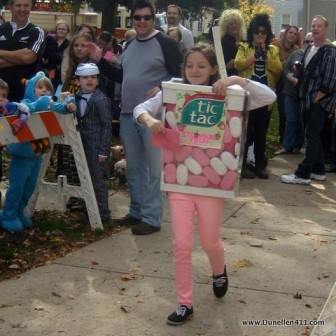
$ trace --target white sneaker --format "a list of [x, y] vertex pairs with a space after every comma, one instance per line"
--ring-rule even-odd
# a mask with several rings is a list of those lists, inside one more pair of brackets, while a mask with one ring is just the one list
[[326, 176], [325, 174], [321, 175], [323, 174], [317, 174], [311, 173], [310, 176], [310, 178], [318, 181], [324, 181], [326, 180]]
[[297, 177], [294, 173], [293, 174], [283, 175], [281, 177], [281, 181], [285, 183], [291, 184], [295, 184], [308, 185], [311, 183], [311, 179], [305, 179]]

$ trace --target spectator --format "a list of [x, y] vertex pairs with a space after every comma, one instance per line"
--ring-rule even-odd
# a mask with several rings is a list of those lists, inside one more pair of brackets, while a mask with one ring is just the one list
[[181, 43], [182, 37], [182, 36], [181, 32], [178, 27], [172, 27], [168, 29], [167, 35], [173, 38], [177, 41], [178, 44], [182, 54], [184, 54], [184, 53], [186, 49], [182, 42]]
[[[8, 84], [9, 88], [8, 100], [18, 102], [23, 98], [25, 88], [21, 81], [22, 78], [30, 78], [34, 76], [38, 69], [39, 63], [43, 54], [45, 45], [44, 38], [44, 33], [42, 29], [29, 22], [29, 17], [32, 4], [32, 0], [9, 0], [8, 5], [12, 15], [11, 20], [0, 25], [0, 34], [3, 38], [0, 39], [0, 78]], [[0, 183], [2, 179], [2, 147], [0, 147]], [[26, 38], [24, 42], [20, 42], [22, 37]]]
[[[240, 44], [235, 60], [235, 66], [240, 76], [252, 79], [259, 82], [267, 85], [274, 89], [277, 80], [281, 72], [281, 65], [278, 48], [270, 44], [273, 35], [269, 18], [267, 14], [257, 14], [251, 21], [247, 31], [247, 42]], [[249, 112], [248, 126], [246, 140], [245, 152], [241, 176], [244, 178], [254, 178], [256, 176], [262, 179], [268, 179], [268, 174], [265, 170], [265, 162], [266, 136], [270, 120], [272, 107], [264, 106]], [[254, 143], [255, 166], [254, 171], [248, 169], [246, 162], [248, 146]]]
[[[161, 172], [161, 150], [151, 144], [150, 130], [143, 125], [137, 124], [133, 117], [133, 108], [159, 92], [162, 81], [181, 76], [181, 70], [182, 56], [176, 41], [165, 34], [154, 29], [155, 21], [155, 11], [153, 3], [148, 0], [136, 0], [133, 4], [131, 10], [131, 19], [137, 34], [127, 45], [121, 56], [121, 63], [123, 71], [122, 94], [122, 109], [120, 117], [120, 135], [125, 151], [127, 165], [126, 172], [130, 195], [129, 213], [125, 216], [115, 220], [118, 225], [133, 225], [132, 230], [133, 234], [140, 235], [151, 234], [160, 230], [163, 207], [163, 194], [160, 190]], [[91, 52], [91, 56], [95, 61], [99, 61], [98, 66], [103, 66], [101, 54], [96, 49]], [[108, 73], [108, 68], [112, 66], [105, 61], [106, 70], [102, 69], [102, 73]]]
[[136, 31], [133, 29], [129, 29], [131, 30], [126, 31], [125, 35], [125, 39], [122, 44], [122, 48], [125, 49], [125, 47], [128, 41], [132, 39], [133, 37], [134, 39], [136, 35]]
[[167, 18], [168, 24], [164, 25], [161, 26], [165, 33], [167, 33], [169, 28], [172, 27], [178, 27], [181, 32], [182, 36], [182, 40], [181, 41], [185, 47], [187, 49], [188, 49], [194, 45], [194, 40], [191, 31], [185, 27], [181, 25], [180, 21], [181, 19], [182, 11], [180, 7], [176, 5], [172, 4], [167, 7]]
[[[11, 101], [19, 101], [23, 98], [24, 92], [24, 86], [21, 82], [21, 78], [30, 78], [34, 76], [38, 68], [38, 64], [43, 54], [45, 46], [44, 39], [44, 33], [42, 29], [29, 22], [29, 17], [32, 4], [32, 0], [10, 0], [8, 4], [12, 15], [11, 22], [6, 22], [0, 26], [0, 36], [5, 36], [0, 41], [0, 77], [9, 84], [9, 94], [8, 99]], [[28, 36], [23, 44], [20, 38]]]
[[[120, 107], [121, 95], [121, 84], [107, 78], [106, 79], [106, 95], [110, 98], [112, 105], [112, 131], [113, 137], [115, 142], [119, 142], [120, 123], [119, 121], [121, 109]], [[98, 44], [102, 49], [102, 56], [108, 61], [114, 63], [118, 63], [118, 57], [122, 51], [122, 47], [117, 43], [117, 39], [108, 32], [104, 31], [98, 36]]]
[[238, 48], [240, 42], [244, 41], [246, 37], [246, 32], [245, 23], [242, 15], [240, 11], [236, 9], [227, 9], [229, 10], [224, 10], [219, 21], [219, 25], [221, 37], [221, 41], [224, 58], [226, 66], [227, 74], [229, 76], [238, 74], [237, 70], [235, 69], [235, 65], [234, 61]]
[[213, 33], [212, 28], [218, 26], [219, 24], [219, 18], [215, 18], [217, 19], [214, 19], [212, 24], [211, 25], [209, 29], [208, 37], [209, 43], [213, 44], [214, 42], [213, 37]]
[[302, 184], [306, 185], [311, 183], [311, 179], [322, 181], [326, 180], [324, 161], [324, 151], [321, 140], [320, 133], [325, 121], [326, 115], [334, 113], [336, 106], [336, 48], [327, 40], [328, 22], [326, 18], [320, 15], [316, 15], [312, 21], [312, 31], [314, 42], [305, 52], [303, 59], [303, 74], [299, 92], [300, 103], [302, 110], [302, 114], [306, 144], [305, 157], [298, 166], [294, 173], [280, 176], [283, 183]]
[[70, 43], [69, 39], [67, 37], [70, 32], [70, 28], [68, 24], [64, 21], [57, 21], [55, 29], [55, 37], [50, 39], [46, 41], [47, 44], [46, 51], [49, 51], [48, 55], [49, 61], [49, 77], [51, 80], [56, 91], [58, 86], [62, 84], [61, 73], [61, 66], [64, 52]]
[[[289, 25], [284, 31], [281, 38], [271, 44], [275, 46], [279, 49], [279, 57], [283, 67], [285, 62], [293, 51], [297, 50], [298, 48], [296, 44], [298, 39], [299, 32], [298, 27]], [[283, 140], [285, 129], [285, 98], [283, 93], [284, 83], [284, 78], [283, 73], [279, 78], [276, 85], [277, 102], [279, 118], [279, 131], [278, 129], [279, 135], [280, 145], [283, 146]]]
[[283, 92], [285, 99], [285, 129], [282, 148], [274, 154], [291, 154], [299, 153], [303, 145], [304, 141], [302, 119], [298, 98], [298, 81], [302, 70], [301, 63], [305, 50], [313, 41], [312, 33], [308, 33], [305, 38], [304, 43], [304, 48], [296, 50], [290, 55], [285, 63], [283, 72], [284, 76], [284, 85]]

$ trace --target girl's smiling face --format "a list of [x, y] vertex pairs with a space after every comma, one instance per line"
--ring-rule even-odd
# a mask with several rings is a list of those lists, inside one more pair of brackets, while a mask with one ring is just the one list
[[218, 70], [218, 66], [212, 66], [206, 58], [201, 52], [196, 52], [191, 53], [187, 58], [185, 62], [185, 77], [190, 84], [197, 85], [209, 85], [210, 77], [215, 74], [216, 74]]
[[77, 60], [81, 61], [87, 58], [89, 53], [85, 45], [86, 41], [87, 42], [85, 38], [84, 37], [80, 37], [76, 39], [73, 44], [73, 51], [74, 55], [77, 59]]

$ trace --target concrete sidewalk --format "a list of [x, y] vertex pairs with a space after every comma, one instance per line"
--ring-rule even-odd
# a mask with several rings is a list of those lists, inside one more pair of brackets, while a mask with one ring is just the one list
[[[149, 236], [135, 236], [128, 230], [92, 244], [47, 265], [27, 272], [19, 278], [0, 282], [0, 335], [51, 336], [61, 335], [80, 336], [139, 336], [267, 336], [286, 336], [309, 335], [312, 329], [306, 329], [303, 324], [317, 318], [336, 279], [336, 201], [336, 174], [329, 174], [325, 182], [315, 182], [308, 186], [286, 185], [280, 182], [279, 175], [293, 171], [302, 155], [283, 155], [270, 160], [268, 169], [270, 174], [270, 180], [241, 180], [240, 193], [237, 199], [227, 201], [223, 222], [222, 235], [226, 250], [229, 281], [229, 290], [224, 299], [218, 300], [213, 296], [210, 279], [211, 271], [206, 257], [200, 246], [197, 233], [193, 255], [195, 288], [194, 293], [194, 319], [179, 327], [168, 326], [165, 322], [166, 318], [177, 306], [172, 257], [172, 248], [168, 206], [167, 205], [161, 231]], [[124, 215], [128, 208], [128, 194], [120, 192], [111, 197], [111, 207], [115, 216]], [[283, 325], [243, 326], [243, 320], [257, 320], [266, 323], [271, 320]], [[52, 199], [40, 196], [39, 207], [53, 207]], [[295, 320], [300, 324], [296, 326], [283, 326]], [[293, 298], [297, 292], [302, 299]]]

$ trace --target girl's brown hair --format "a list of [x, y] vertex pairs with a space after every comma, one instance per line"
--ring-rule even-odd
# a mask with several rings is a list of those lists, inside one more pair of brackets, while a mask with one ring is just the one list
[[[183, 63], [182, 68], [182, 75], [184, 83], [190, 84], [189, 82], [185, 76], [185, 69], [188, 57], [193, 53], [198, 52], [202, 54], [207, 60], [211, 66], [212, 67], [218, 66], [218, 64], [215, 50], [214, 49], [210, 44], [209, 44], [201, 42], [197, 43], [192, 47], [188, 49], [187, 50], [185, 54]], [[221, 78], [218, 70], [214, 75], [211, 75], [208, 85], [211, 85]]]
[[63, 86], [63, 90], [66, 91], [68, 90], [70, 83], [71, 80], [74, 75], [74, 72], [79, 62], [74, 53], [73, 47], [75, 43], [79, 38], [83, 38], [86, 42], [93, 42], [92, 37], [91, 35], [87, 33], [82, 33], [84, 34], [77, 34], [72, 37], [68, 49], [68, 64]]

